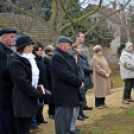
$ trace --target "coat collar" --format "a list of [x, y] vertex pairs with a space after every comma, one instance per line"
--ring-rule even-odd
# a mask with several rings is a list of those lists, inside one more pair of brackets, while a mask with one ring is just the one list
[[6, 45], [1, 42], [0, 41], [0, 45], [3, 49], [12, 50], [6, 46]]
[[68, 58], [70, 56], [69, 53], [67, 53], [58, 48], [56, 48], [56, 52], [57, 51], [63, 55], [63, 56]]
[[98, 57], [102, 58], [103, 56], [104, 55], [100, 55], [96, 53], [93, 54], [97, 57]]
[[32, 53], [35, 55], [35, 59], [40, 60], [44, 58], [42, 56], [38, 56], [36, 53]]
[[25, 63], [26, 64], [30, 64], [30, 62], [28, 61], [29, 60], [24, 57], [21, 57], [20, 55], [16, 53], [12, 53], [9, 57], [9, 60], [13, 58], [18, 59]]
[[88, 58], [82, 53], [80, 53], [79, 56], [84, 59]]

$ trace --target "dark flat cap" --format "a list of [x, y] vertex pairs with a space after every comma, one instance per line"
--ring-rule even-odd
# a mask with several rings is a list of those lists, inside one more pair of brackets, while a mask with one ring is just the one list
[[71, 39], [65, 36], [59, 36], [57, 40], [57, 44], [64, 43], [68, 43], [72, 44], [73, 42]]
[[26, 35], [24, 36], [19, 37], [16, 41], [16, 46], [17, 50], [18, 50], [25, 47], [26, 46], [31, 44], [35, 44], [34, 43], [30, 37]]
[[14, 29], [8, 28], [4, 28], [0, 30], [0, 36], [4, 35], [2, 34], [11, 33], [16, 33], [18, 32]]

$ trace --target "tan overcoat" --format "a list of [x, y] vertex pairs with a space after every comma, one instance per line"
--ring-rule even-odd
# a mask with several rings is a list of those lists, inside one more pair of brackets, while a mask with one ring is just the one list
[[104, 56], [101, 56], [96, 53], [95, 53], [93, 57], [93, 62], [94, 74], [93, 72], [94, 76], [94, 85], [95, 97], [104, 97], [111, 94], [110, 84], [109, 82], [109, 78], [106, 77], [107, 72], [108, 73], [111, 74], [111, 71], [109, 67], [108, 63], [105, 58]]

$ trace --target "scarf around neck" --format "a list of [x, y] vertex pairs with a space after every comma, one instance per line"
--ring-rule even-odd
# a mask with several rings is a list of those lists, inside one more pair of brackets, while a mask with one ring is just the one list
[[28, 58], [29, 63], [30, 61], [32, 72], [32, 83], [31, 83], [33, 87], [37, 88], [38, 81], [39, 77], [39, 70], [36, 63], [35, 58], [35, 57], [32, 53], [26, 54], [24, 53], [19, 56], [26, 58], [27, 60]]

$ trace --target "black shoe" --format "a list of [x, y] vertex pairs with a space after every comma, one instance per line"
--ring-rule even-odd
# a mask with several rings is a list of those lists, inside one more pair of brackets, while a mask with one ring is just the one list
[[77, 120], [84, 121], [85, 119], [80, 115], [78, 115]]
[[54, 115], [49, 115], [49, 118], [53, 120], [55, 119]]
[[47, 121], [43, 120], [43, 121], [38, 122], [40, 123], [49, 123]]
[[84, 114], [81, 114], [82, 117], [86, 119], [90, 117], [88, 116], [83, 113]]
[[70, 130], [70, 134], [79, 134], [79, 132], [75, 130], [71, 131]]
[[42, 128], [41, 129], [38, 125], [30, 128], [30, 133], [35, 133], [36, 131], [36, 133], [44, 130]]
[[94, 108], [90, 107], [86, 106], [87, 107], [83, 107], [83, 110], [92, 110]]
[[79, 132], [80, 130], [80, 128], [75, 127], [76, 131]]

